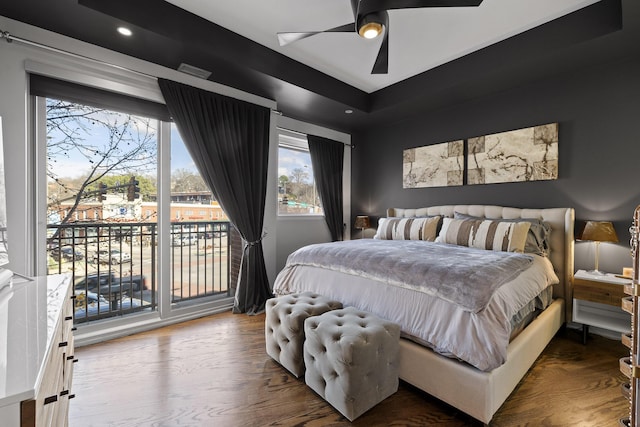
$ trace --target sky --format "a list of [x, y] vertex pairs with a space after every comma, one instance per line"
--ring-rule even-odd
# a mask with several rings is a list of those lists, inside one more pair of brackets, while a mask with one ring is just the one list
[[[59, 177], [65, 177], [74, 178], [88, 173], [91, 169], [91, 164], [88, 164], [86, 159], [78, 153], [69, 152], [67, 156], [57, 156], [49, 160], [50, 164], [50, 169]], [[176, 126], [172, 124], [171, 131], [171, 170], [182, 169], [195, 170], [195, 165], [182, 141]], [[106, 140], [107, 136], [105, 127], [97, 126], [91, 129], [93, 133], [91, 139], [87, 136], [85, 136], [87, 144], [92, 144], [99, 145], [100, 140]], [[53, 135], [53, 139], [61, 137]]]
[[[50, 164], [50, 169], [55, 172], [58, 177], [65, 178], [74, 178], [85, 174], [89, 172], [91, 166], [84, 157], [77, 153], [70, 152], [67, 157], [62, 156], [58, 156], [49, 160]], [[293, 170], [297, 168], [304, 169], [311, 172], [311, 160], [308, 152], [279, 148], [278, 171], [278, 178], [282, 175], [291, 176]], [[171, 170], [183, 169], [196, 171], [196, 167], [191, 157], [183, 143], [176, 126], [172, 123], [171, 128]], [[107, 139], [106, 129], [101, 126], [91, 127], [92, 134], [85, 136], [87, 144], [91, 144], [100, 145], [99, 141]], [[49, 136], [52, 141], [61, 137], [54, 134]], [[312, 174], [310, 174], [307, 182], [312, 183]]]
[[[311, 171], [311, 161], [309, 153], [300, 151], [287, 149], [281, 147], [279, 148], [278, 171], [278, 177], [284, 175], [288, 177], [292, 176], [292, 171], [297, 168], [303, 169]], [[311, 183], [312, 179], [312, 175], [310, 172], [308, 181], [306, 182]]]

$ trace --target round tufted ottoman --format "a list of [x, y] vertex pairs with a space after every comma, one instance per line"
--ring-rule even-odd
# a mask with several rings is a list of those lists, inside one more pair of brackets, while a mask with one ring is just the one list
[[304, 374], [305, 369], [303, 355], [304, 330], [303, 326], [305, 319], [311, 316], [319, 315], [331, 310], [342, 308], [342, 303], [311, 292], [286, 295], [270, 299], [266, 303], [265, 337], [267, 354], [288, 370], [298, 378]]
[[400, 326], [353, 307], [348, 307], [306, 319], [304, 327], [306, 339], [304, 345], [304, 357], [306, 366], [305, 383], [351, 421], [397, 391], [398, 387], [399, 345]]

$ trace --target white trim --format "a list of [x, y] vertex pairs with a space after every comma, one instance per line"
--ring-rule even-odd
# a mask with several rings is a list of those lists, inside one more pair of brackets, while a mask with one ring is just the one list
[[[46, 248], [47, 228], [47, 191], [37, 191], [37, 189], [47, 189], [47, 176], [46, 172], [47, 162], [46, 116], [46, 98], [36, 96], [32, 114], [27, 115], [34, 124], [28, 128], [33, 129], [34, 153], [32, 157], [34, 165], [31, 175], [34, 175], [34, 179], [32, 188], [36, 189], [35, 194], [35, 208], [33, 213], [35, 221], [29, 221], [29, 223], [36, 224], [34, 235], [34, 245], [35, 275], [40, 276], [47, 275], [48, 259]], [[40, 254], [45, 254], [44, 258]]]
[[307, 135], [309, 134], [323, 137], [341, 142], [347, 145], [351, 145], [351, 135], [346, 133], [341, 132], [313, 124], [304, 122], [284, 116], [278, 116], [277, 122], [277, 126], [286, 130], [289, 130]]
[[157, 253], [157, 275], [156, 279], [158, 292], [158, 309], [162, 320], [171, 316], [171, 268], [172, 264], [171, 259], [171, 196], [170, 192], [171, 182], [171, 124], [167, 122], [159, 122], [161, 123], [158, 135], [158, 164], [157, 177], [158, 183], [157, 218], [157, 236], [158, 240]]

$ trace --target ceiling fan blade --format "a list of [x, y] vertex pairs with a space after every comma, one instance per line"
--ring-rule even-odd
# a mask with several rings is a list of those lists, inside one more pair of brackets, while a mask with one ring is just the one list
[[350, 23], [323, 31], [307, 32], [281, 32], [277, 33], [279, 44], [281, 47], [294, 42], [314, 35], [322, 33], [337, 32], [348, 32], [355, 33], [355, 23]]
[[484, 0], [392, 0], [394, 1], [381, 2], [387, 4], [387, 10], [395, 9], [410, 8], [446, 7], [478, 7]]
[[388, 74], [388, 42], [389, 28], [387, 23], [384, 34], [382, 43], [379, 50], [377, 57], [372, 70], [371, 74]]
[[424, 8], [447, 7], [475, 7], [480, 5], [483, 0], [359, 0], [359, 3], [357, 7], [357, 17], [361, 17], [373, 13], [385, 10], [403, 9], [412, 8]]
[[354, 22], [340, 26], [324, 31], [325, 32], [356, 32], [355, 23], [356, 22]]

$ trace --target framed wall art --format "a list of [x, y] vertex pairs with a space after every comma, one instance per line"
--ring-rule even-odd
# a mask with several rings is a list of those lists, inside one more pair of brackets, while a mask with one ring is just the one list
[[463, 185], [464, 157], [464, 140], [454, 141], [404, 150], [403, 155], [403, 183], [404, 188], [415, 188], [448, 186]]
[[558, 179], [558, 122], [542, 125], [438, 144], [407, 149], [403, 153], [403, 188], [437, 187], [548, 180]]

